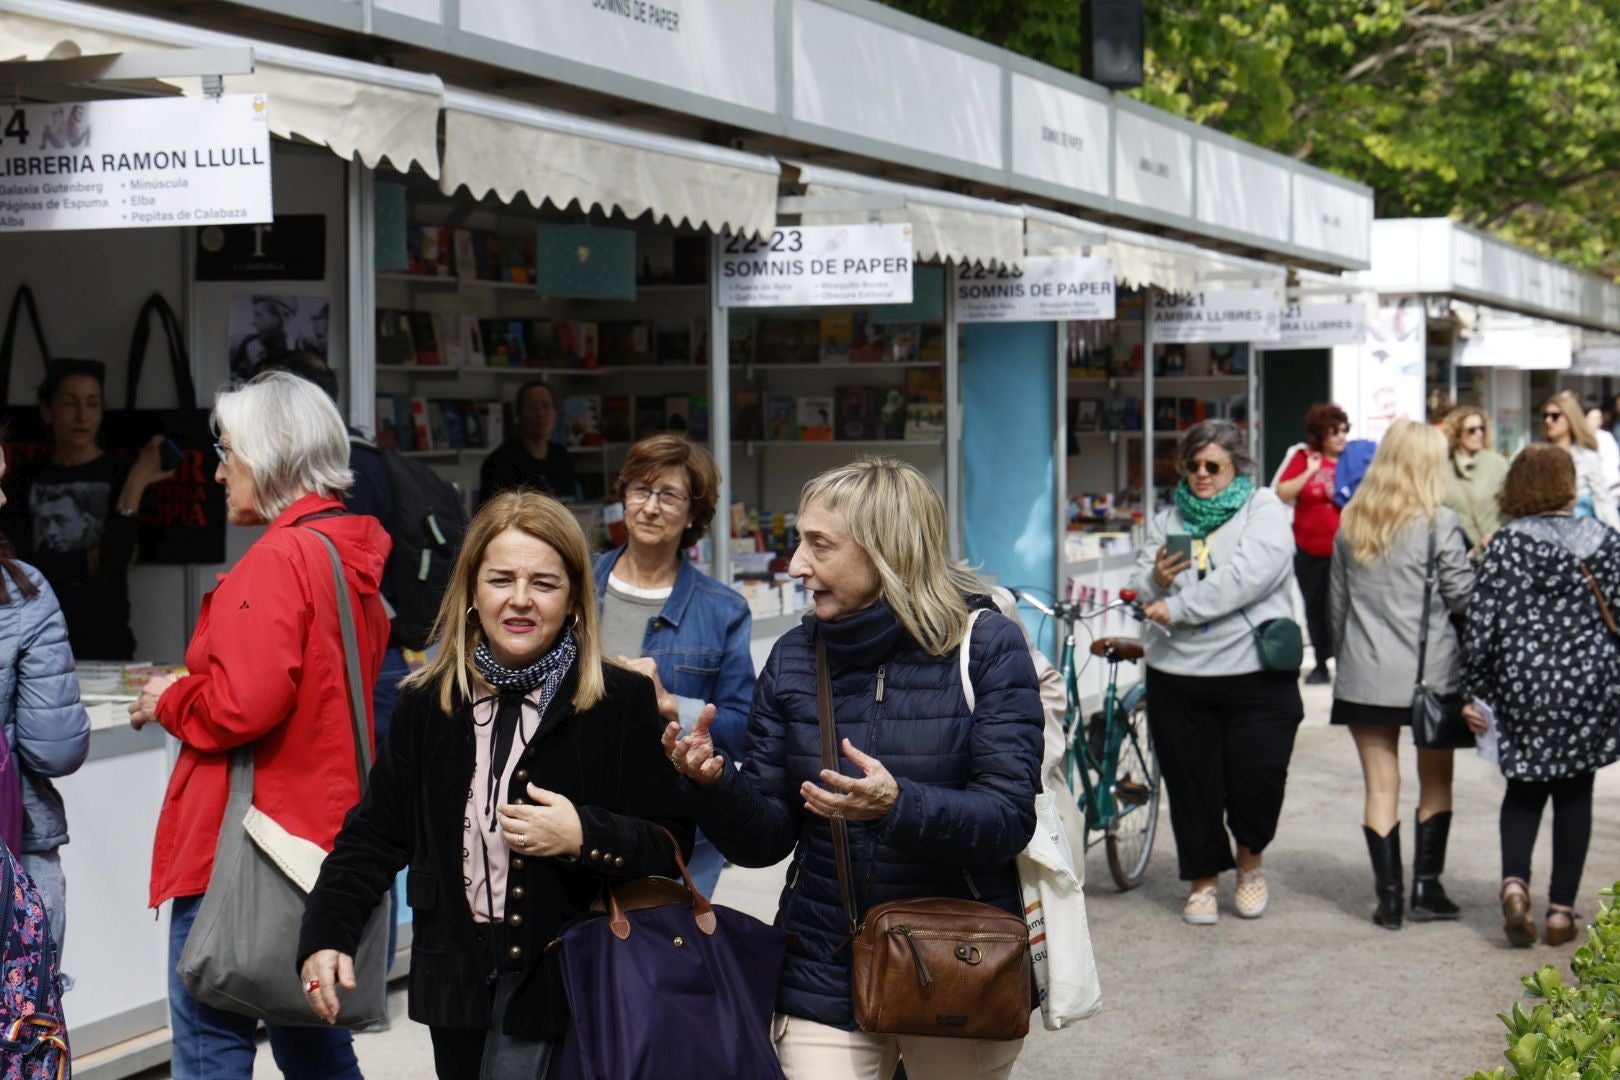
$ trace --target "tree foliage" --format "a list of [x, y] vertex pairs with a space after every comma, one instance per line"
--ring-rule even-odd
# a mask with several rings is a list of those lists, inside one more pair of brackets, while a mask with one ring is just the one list
[[[1171, 0], [1149, 4], [1145, 85], [1131, 94], [1156, 106], [1371, 185], [1379, 217], [1451, 216], [1582, 267], [1620, 275], [1620, 0]], [[1078, 5], [1074, 0], [886, 0], [893, 6], [1077, 74], [1081, 63]]]

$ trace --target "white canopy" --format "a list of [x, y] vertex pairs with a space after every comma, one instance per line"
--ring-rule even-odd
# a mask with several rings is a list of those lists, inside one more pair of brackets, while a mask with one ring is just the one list
[[1045, 209], [1024, 207], [1026, 235], [1031, 253], [1072, 253], [1088, 247], [1092, 254], [1110, 258], [1117, 283], [1129, 287], [1155, 287], [1168, 292], [1191, 293], [1220, 284], [1230, 287], [1282, 288], [1286, 281], [1287, 267], [1208, 250], [1188, 243], [1089, 222]]

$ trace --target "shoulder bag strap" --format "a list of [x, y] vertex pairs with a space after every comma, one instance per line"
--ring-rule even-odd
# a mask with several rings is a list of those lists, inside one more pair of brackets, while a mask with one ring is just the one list
[[1594, 594], [1603, 620], [1611, 634], [1620, 635], [1620, 625], [1618, 625], [1606, 598], [1600, 586], [1584, 560], [1578, 560], [1578, 566]]
[[136, 408], [136, 397], [150, 336], [150, 318], [157, 318], [165, 338], [179, 406], [183, 408], [196, 408], [197, 396], [182, 332], [177, 318], [164, 297], [159, 293], [154, 293], [145, 302], [140, 310], [131, 340], [125, 398], [125, 408], [132, 410]]
[[1435, 528], [1430, 529], [1428, 539], [1427, 554], [1420, 624], [1416, 684], [1419, 688], [1424, 685], [1428, 633], [1430, 622], [1430, 606], [1436, 571], [1436, 543]]
[[973, 631], [980, 616], [987, 614], [985, 609], [979, 608], [971, 612], [963, 638], [959, 646], [959, 672], [962, 691], [970, 714], [976, 709], [976, 693], [972, 684], [969, 671], [970, 647]]
[[[823, 768], [834, 771], [838, 769], [836, 747], [837, 743], [830, 675], [824, 644], [818, 640], [816, 646], [817, 694]], [[853, 941], [859, 934], [852, 889], [852, 870], [850, 861], [846, 820], [839, 814], [829, 820], [833, 843], [835, 863], [843, 905], [849, 930], [848, 940]]]
[[4, 405], [8, 399], [16, 332], [20, 316], [26, 314], [41, 358], [48, 366], [51, 356], [44, 335], [33, 292], [27, 284], [20, 284], [17, 288], [11, 304], [0, 343], [0, 405]]
[[349, 701], [354, 739], [360, 792], [362, 797], [367, 789], [371, 763], [370, 745], [366, 726], [366, 714], [359, 654], [353, 611], [339, 553], [330, 538], [320, 531], [306, 527], [306, 531], [315, 534], [327, 549], [333, 570], [345, 660]]

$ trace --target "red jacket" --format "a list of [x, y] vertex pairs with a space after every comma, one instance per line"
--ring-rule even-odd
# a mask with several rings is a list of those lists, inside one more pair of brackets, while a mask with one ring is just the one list
[[[185, 658], [190, 674], [173, 684], [158, 701], [158, 721], [183, 744], [165, 796], [154, 843], [150, 901], [153, 907], [172, 897], [202, 894], [208, 885], [228, 793], [229, 750], [255, 741], [255, 805], [285, 828], [330, 850], [345, 814], [359, 798], [344, 656], [330, 558], [325, 546], [292, 523], [311, 514], [343, 508], [339, 501], [311, 494], [295, 502], [276, 519], [205, 599]], [[378, 588], [391, 541], [376, 519], [358, 514], [309, 521], [332, 540], [342, 559], [354, 609], [369, 733], [372, 692], [389, 638], [389, 622]]]

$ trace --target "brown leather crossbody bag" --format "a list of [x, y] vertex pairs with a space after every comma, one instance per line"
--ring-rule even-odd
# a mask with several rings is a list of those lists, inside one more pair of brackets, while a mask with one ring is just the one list
[[[1031, 1007], [1031, 975], [1028, 927], [1023, 918], [988, 904], [955, 898], [925, 897], [893, 901], [869, 908], [863, 921], [856, 918], [846, 819], [837, 815], [830, 820], [837, 872], [852, 950], [852, 999], [856, 1024], [866, 1032], [1000, 1040], [1020, 1039], [1027, 1034]], [[829, 671], [824, 648], [818, 641], [816, 653], [819, 715], [823, 768], [837, 771], [837, 740]]]

